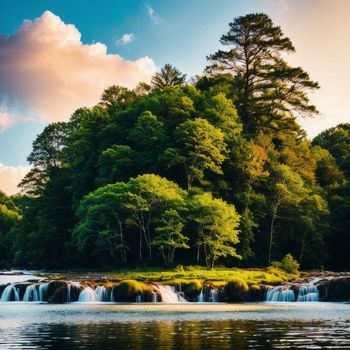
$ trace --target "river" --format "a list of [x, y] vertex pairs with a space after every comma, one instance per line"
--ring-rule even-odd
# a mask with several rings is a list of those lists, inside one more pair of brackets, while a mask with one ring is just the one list
[[237, 305], [211, 305], [209, 309], [204, 305], [171, 305], [65, 304], [61, 305], [26, 303], [3, 303], [0, 307], [0, 349], [179, 349], [283, 349], [287, 348], [300, 349], [350, 349], [350, 304], [342, 303], [311, 303], [280, 305], [253, 304]]
[[[213, 303], [179, 303], [175, 304], [157, 303], [82, 303], [54, 304], [20, 301], [20, 302], [0, 302], [0, 349], [143, 349], [188, 349], [192, 350], [203, 349], [350, 349], [350, 303], [303, 302], [285, 303], [247, 303], [235, 304]], [[0, 282], [3, 284], [34, 279], [32, 275], [1, 275]]]

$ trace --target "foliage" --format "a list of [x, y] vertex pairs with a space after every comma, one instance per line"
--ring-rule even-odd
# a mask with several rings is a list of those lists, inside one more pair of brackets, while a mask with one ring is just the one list
[[[349, 212], [350, 150], [349, 124], [343, 124], [320, 133], [310, 144], [296, 119], [318, 113], [308, 99], [308, 92], [319, 88], [302, 68], [290, 66], [284, 59], [284, 54], [295, 52], [292, 43], [267, 15], [258, 13], [235, 18], [229, 25], [229, 32], [221, 37], [221, 42], [227, 49], [218, 51], [209, 57], [210, 65], [204, 75], [185, 85], [185, 75], [169, 64], [154, 76], [150, 85], [142, 82], [133, 90], [116, 85], [106, 88], [99, 103], [95, 107], [78, 109], [67, 122], [48, 124], [33, 143], [33, 149], [27, 158], [32, 168], [20, 185], [24, 195], [10, 198], [0, 194], [0, 249], [2, 265], [32, 268], [60, 268], [76, 266], [85, 268], [151, 266], [202, 265], [209, 269], [218, 264], [229, 266], [265, 266], [289, 253], [298, 258], [301, 268], [333, 267], [339, 269], [349, 268], [348, 241]], [[220, 280], [242, 278], [250, 282], [280, 283], [288, 279], [289, 275], [281, 270], [269, 272], [208, 271], [201, 268], [186, 269], [159, 275], [163, 279], [190, 278]]]
[[273, 267], [278, 268], [287, 272], [287, 273], [298, 274], [299, 269], [300, 265], [293, 257], [291, 254], [287, 254], [282, 260], [283, 261], [273, 261], [271, 264]]

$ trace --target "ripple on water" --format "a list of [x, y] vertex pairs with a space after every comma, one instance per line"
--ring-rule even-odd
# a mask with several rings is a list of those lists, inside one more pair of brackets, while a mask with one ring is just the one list
[[325, 349], [350, 349], [350, 305], [334, 304], [319, 304], [311, 308], [307, 306], [282, 309], [278, 308], [241, 312], [179, 312], [163, 311], [151, 312], [152, 308], [141, 311], [135, 311], [110, 305], [23, 305], [5, 304], [0, 308], [0, 349], [127, 349], [220, 349]]

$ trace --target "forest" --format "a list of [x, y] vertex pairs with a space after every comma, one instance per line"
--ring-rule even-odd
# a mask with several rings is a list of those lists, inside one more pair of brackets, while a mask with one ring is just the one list
[[350, 270], [350, 139], [350, 124], [341, 124], [326, 130], [310, 140], [299, 124], [300, 118], [317, 118], [319, 113], [308, 97], [320, 87], [302, 68], [289, 65], [285, 57], [296, 50], [291, 42], [266, 14], [256, 13], [235, 18], [228, 26], [228, 32], [222, 35], [219, 49], [207, 57], [208, 64], [203, 74], [190, 79], [169, 63], [154, 75], [150, 83], [141, 83], [133, 90], [118, 86], [106, 87], [97, 106], [77, 109], [67, 122], [58, 122], [47, 125], [34, 141], [28, 160], [32, 168], [19, 185], [22, 193], [10, 197], [0, 192], [0, 268], [115, 268], [145, 266], [201, 265], [210, 269], [215, 266], [264, 267], [291, 254], [303, 269]]

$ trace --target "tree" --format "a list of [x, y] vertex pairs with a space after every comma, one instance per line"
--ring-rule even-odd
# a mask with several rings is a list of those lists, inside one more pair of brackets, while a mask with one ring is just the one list
[[133, 174], [134, 164], [136, 160], [137, 154], [131, 147], [124, 145], [113, 145], [112, 147], [105, 149], [99, 157], [98, 162], [99, 175], [96, 180], [97, 185], [102, 186], [110, 183], [114, 183], [118, 181], [122, 181], [127, 182]]
[[166, 149], [163, 155], [163, 159], [170, 167], [177, 164], [182, 164], [184, 168], [186, 176], [186, 181], [187, 189], [190, 190], [194, 181], [204, 182], [205, 172], [209, 170], [217, 174], [222, 174], [221, 165], [225, 159], [226, 147], [224, 140], [224, 135], [221, 130], [216, 128], [205, 119], [197, 118], [194, 120], [189, 120], [179, 125], [176, 129], [174, 135], [176, 139], [178, 147], [174, 149]]
[[151, 83], [154, 88], [163, 88], [169, 86], [176, 85], [180, 85], [184, 84], [186, 78], [186, 74], [182, 74], [178, 69], [170, 64], [165, 64], [163, 68], [161, 68], [161, 71], [156, 73], [151, 79]]
[[290, 205], [297, 206], [307, 193], [303, 181], [299, 175], [295, 173], [286, 165], [277, 165], [273, 170], [271, 176], [270, 200], [269, 207], [271, 212], [270, 215], [269, 240], [268, 249], [268, 257], [267, 261], [269, 265], [271, 262], [273, 238], [276, 228], [276, 222], [279, 218], [279, 214], [282, 207], [288, 203]]
[[234, 206], [227, 203], [221, 199], [213, 198], [211, 193], [206, 192], [202, 194], [194, 195], [190, 200], [190, 206], [193, 220], [196, 224], [198, 234], [196, 243], [197, 247], [197, 260], [199, 263], [200, 257], [200, 251], [204, 251], [206, 267], [213, 269], [216, 260], [220, 257], [230, 256], [240, 258], [236, 251], [234, 244], [239, 243], [238, 235], [239, 231], [238, 229], [240, 216], [236, 211]]
[[184, 218], [182, 218], [177, 210], [173, 209], [169, 209], [162, 213], [157, 221], [158, 225], [155, 229], [155, 236], [151, 244], [156, 247], [160, 250], [165, 264], [170, 266], [174, 261], [174, 254], [176, 249], [180, 248], [184, 249], [188, 249], [191, 247], [186, 242], [190, 239], [182, 233], [184, 226]]
[[83, 198], [79, 205], [77, 212], [77, 216], [79, 220], [79, 224], [74, 228], [74, 238], [81, 252], [89, 257], [96, 254], [96, 247], [100, 247], [108, 253], [114, 262], [118, 261], [117, 254], [120, 254], [120, 261], [125, 264], [127, 260], [126, 252], [127, 248], [125, 234], [125, 228], [126, 212], [125, 207], [126, 195], [129, 190], [129, 186], [125, 183], [119, 182], [119, 183], [107, 185], [96, 190]]
[[295, 121], [295, 114], [309, 115], [317, 112], [316, 108], [310, 104], [306, 92], [319, 87], [317, 83], [310, 80], [309, 76], [301, 67], [290, 67], [281, 55], [295, 51], [290, 39], [284, 36], [280, 27], [273, 25], [272, 21], [266, 14], [256, 13], [235, 18], [229, 25], [229, 32], [220, 38], [221, 45], [229, 46], [229, 50], [219, 50], [208, 57], [211, 64], [207, 69], [210, 74], [221, 73], [229, 73], [234, 76], [236, 91], [238, 99], [236, 105], [238, 109], [238, 114], [242, 119], [249, 134], [254, 134], [261, 128], [290, 130], [294, 132], [299, 132], [300, 128]]
[[334, 158], [336, 162], [339, 167], [346, 175], [349, 180], [350, 178], [350, 122], [345, 124], [340, 124], [335, 127], [328, 129], [321, 133], [313, 139], [312, 144], [319, 146], [329, 151]]
[[154, 174], [145, 174], [129, 180], [130, 190], [127, 194], [126, 202], [124, 206], [129, 211], [130, 215], [128, 220], [130, 224], [138, 228], [139, 230], [139, 259], [142, 260], [142, 242], [144, 241], [148, 250], [148, 257], [151, 261], [152, 255], [152, 245], [153, 239], [151, 229], [152, 224], [159, 214], [159, 211], [162, 211], [180, 206], [184, 201], [185, 192], [176, 184], [166, 179]]

